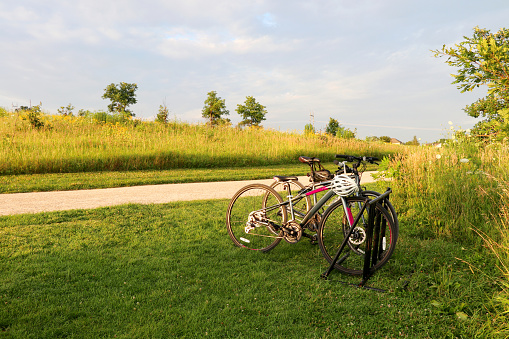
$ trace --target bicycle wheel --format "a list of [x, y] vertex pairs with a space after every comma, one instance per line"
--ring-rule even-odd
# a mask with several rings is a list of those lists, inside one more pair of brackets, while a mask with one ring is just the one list
[[[388, 199], [386, 201], [384, 205], [384, 206], [387, 210], [391, 216], [394, 222], [396, 238], [399, 234], [399, 223], [396, 212], [393, 206]], [[375, 198], [381, 195], [381, 193], [374, 191], [369, 190], [359, 191], [359, 195], [364, 196], [366, 196], [370, 198]]]
[[[347, 215], [342, 201], [340, 200], [330, 206], [323, 215], [318, 234], [318, 242], [323, 255], [330, 265], [332, 261], [348, 233], [350, 229]], [[366, 209], [355, 227], [334, 267], [341, 272], [351, 275], [361, 275], [363, 272], [366, 243], [368, 216], [368, 209]], [[377, 212], [376, 223], [381, 227], [378, 255], [377, 257], [378, 261], [371, 269], [371, 273], [383, 266], [389, 259], [393, 253], [396, 245], [397, 236], [393, 220], [388, 211], [379, 204], [368, 208], [376, 208]], [[346, 198], [347, 206], [350, 210], [354, 221], [360, 212], [359, 201], [363, 205], [365, 201], [362, 197], [350, 197]]]
[[[292, 180], [287, 182], [275, 181], [269, 186], [274, 189], [279, 195], [284, 198], [288, 196], [287, 184], [289, 185], [292, 197], [296, 197], [299, 191], [305, 188], [305, 187], [301, 182]], [[293, 208], [297, 218], [303, 218], [312, 206], [310, 196], [306, 196], [293, 204]], [[289, 210], [286, 212], [290, 212]]]
[[286, 222], [287, 216], [286, 207], [279, 205], [284, 202], [280, 195], [273, 189], [268, 186], [261, 184], [252, 184], [242, 188], [234, 195], [229, 204], [226, 218], [228, 234], [236, 246], [243, 247], [253, 250], [259, 250], [265, 252], [271, 250], [280, 242], [283, 235], [281, 228]]

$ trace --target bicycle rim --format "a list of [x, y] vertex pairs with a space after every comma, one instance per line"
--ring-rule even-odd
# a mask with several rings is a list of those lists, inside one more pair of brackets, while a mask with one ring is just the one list
[[[334, 258], [350, 229], [347, 216], [343, 207], [343, 203], [339, 201], [330, 206], [324, 214], [320, 226], [318, 234], [318, 242], [323, 255], [330, 265]], [[334, 267], [341, 272], [352, 275], [361, 275], [363, 272], [366, 247], [366, 242], [368, 215], [368, 212], [366, 209], [347, 241]], [[395, 229], [392, 217], [381, 205], [377, 204], [371, 207], [377, 209], [379, 217], [377, 221], [380, 226], [384, 225], [385, 231], [381, 233], [380, 246], [377, 258], [377, 263], [369, 269], [373, 272], [383, 266], [390, 258], [395, 248], [396, 242]], [[359, 197], [351, 197], [346, 200], [355, 221], [360, 211], [359, 202], [363, 203], [363, 199]]]
[[286, 208], [283, 206], [277, 206], [284, 201], [278, 193], [268, 186], [260, 184], [253, 184], [245, 187], [238, 191], [231, 200], [227, 212], [227, 228], [229, 236], [236, 246], [242, 247], [253, 250], [268, 251], [275, 247], [281, 240], [283, 233], [279, 227], [285, 224], [287, 219]]

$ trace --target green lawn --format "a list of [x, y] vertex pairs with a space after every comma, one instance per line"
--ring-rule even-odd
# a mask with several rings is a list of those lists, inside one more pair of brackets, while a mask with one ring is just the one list
[[[234, 247], [226, 232], [225, 223], [226, 200], [154, 205], [129, 205], [107, 208], [4, 217], [0, 218], [0, 337], [11, 338], [138, 338], [201, 337], [228, 338], [471, 338], [475, 335], [489, 336], [492, 309], [487, 305], [497, 287], [489, 278], [498, 273], [492, 259], [485, 254], [451, 241], [420, 238], [411, 226], [401, 219], [397, 250], [390, 262], [369, 281], [370, 285], [388, 290], [381, 293], [344, 285], [338, 281], [358, 282], [360, 278], [344, 276], [334, 271], [327, 282], [318, 277], [328, 268], [317, 247], [305, 240], [293, 245], [283, 242], [271, 252], [265, 254]], [[483, 270], [485, 275], [471, 269], [456, 258], [460, 258]]]

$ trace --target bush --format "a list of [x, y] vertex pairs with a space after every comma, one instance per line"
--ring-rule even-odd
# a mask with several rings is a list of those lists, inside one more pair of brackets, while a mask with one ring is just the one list
[[29, 122], [33, 128], [38, 129], [42, 128], [46, 125], [45, 124], [43, 120], [43, 114], [41, 111], [40, 105], [37, 105], [27, 109], [23, 109], [21, 117], [24, 120], [30, 121]]

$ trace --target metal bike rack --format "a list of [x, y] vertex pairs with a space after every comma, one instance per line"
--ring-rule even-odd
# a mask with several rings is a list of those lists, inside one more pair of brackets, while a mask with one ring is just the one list
[[[342, 283], [358, 287], [381, 292], [385, 292], [385, 290], [367, 286], [365, 285], [368, 279], [373, 275], [374, 271], [371, 270], [378, 261], [378, 255], [382, 248], [381, 239], [380, 235], [385, 233], [385, 229], [386, 225], [385, 220], [382, 222], [381, 213], [376, 210], [376, 208], [369, 208], [368, 215], [368, 222], [366, 232], [366, 245], [363, 269], [362, 279], [360, 283], [356, 284], [340, 281]], [[366, 202], [362, 207], [353, 224], [356, 224], [364, 212], [367, 207], [381, 202], [384, 205], [392, 191], [389, 187], [382, 195], [372, 200], [366, 197]], [[347, 243], [352, 233], [354, 228], [352, 227], [347, 235], [346, 235], [331, 264], [327, 271], [320, 276], [324, 279], [327, 280]]]

